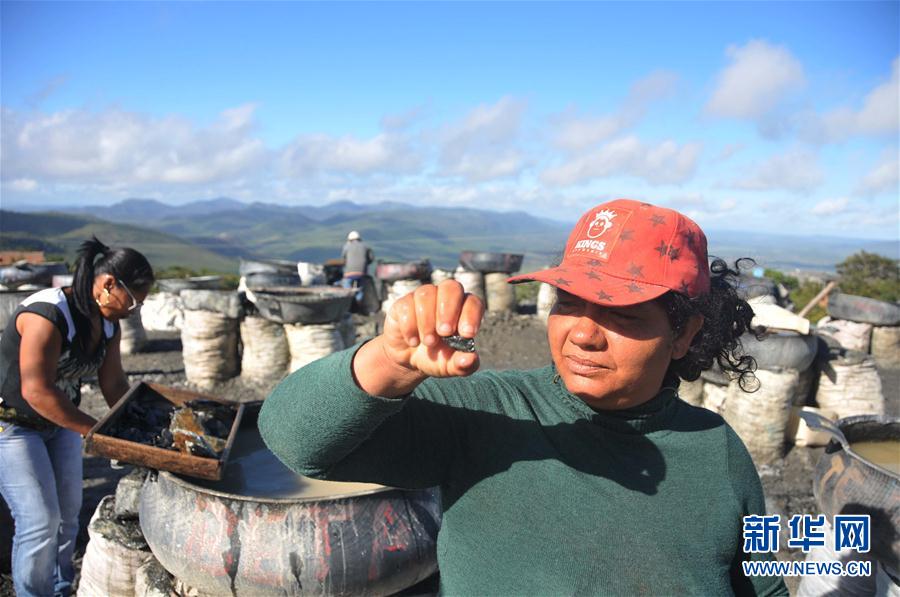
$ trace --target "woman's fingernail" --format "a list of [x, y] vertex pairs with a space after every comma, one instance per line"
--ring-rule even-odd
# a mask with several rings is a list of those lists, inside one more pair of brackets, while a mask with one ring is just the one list
[[431, 346], [437, 342], [436, 338], [433, 334], [428, 334], [424, 339], [424, 344], [428, 346]]
[[408, 341], [409, 346], [414, 347], [418, 346], [419, 342], [419, 338], [414, 336], [409, 338]]
[[459, 326], [459, 330], [461, 334], [471, 334], [474, 330], [474, 329], [470, 324], [464, 323]]
[[441, 323], [438, 328], [438, 333], [444, 336], [451, 335], [453, 330], [451, 325], [447, 323]]

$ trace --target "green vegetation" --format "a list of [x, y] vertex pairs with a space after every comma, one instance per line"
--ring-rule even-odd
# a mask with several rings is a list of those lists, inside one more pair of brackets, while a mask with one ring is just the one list
[[515, 295], [517, 303], [536, 303], [538, 292], [541, 284], [537, 282], [532, 282], [528, 283], [514, 284]]
[[884, 301], [893, 302], [900, 300], [900, 265], [897, 260], [864, 251], [860, 251], [837, 265], [837, 271], [840, 276], [839, 287], [842, 292], [855, 295], [868, 297]]
[[[823, 288], [823, 284], [810, 281], [801, 282], [795, 277], [787, 275], [779, 271], [771, 269], [765, 269], [764, 276], [784, 286], [790, 293], [790, 300], [794, 303], [795, 307], [798, 311], [807, 305]], [[811, 322], [816, 322], [827, 314], [822, 305], [816, 305], [806, 316]]]
[[128, 246], [142, 252], [157, 270], [179, 265], [184, 265], [195, 270], [222, 273], [237, 273], [237, 260], [226, 257], [166, 233], [129, 224], [107, 222], [89, 216], [53, 213], [23, 213], [0, 210], [2, 229], [0, 248], [7, 250], [42, 250], [72, 264], [79, 245], [93, 234], [109, 246]]
[[154, 271], [156, 279], [185, 278], [203, 276], [219, 275], [222, 279], [222, 288], [232, 290], [238, 287], [240, 279], [239, 275], [230, 273], [225, 274], [207, 269], [194, 270], [180, 265], [175, 265], [156, 270]]
[[[898, 261], [877, 254], [861, 251], [852, 255], [836, 266], [839, 275], [838, 288], [843, 293], [867, 297], [889, 302], [897, 302], [900, 298], [900, 265]], [[797, 309], [801, 309], [823, 289], [823, 284], [810, 281], [800, 282], [797, 278], [772, 269], [766, 269], [764, 275], [772, 280], [785, 286], [790, 292], [790, 297]], [[822, 305], [817, 305], [808, 313], [807, 318], [814, 323], [827, 314]]]

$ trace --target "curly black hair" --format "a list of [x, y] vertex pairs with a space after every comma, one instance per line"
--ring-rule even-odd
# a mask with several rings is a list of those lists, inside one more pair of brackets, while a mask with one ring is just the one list
[[741, 354], [740, 336], [751, 330], [751, 321], [754, 315], [751, 306], [737, 294], [736, 285], [740, 270], [752, 267], [756, 263], [750, 258], [741, 258], [736, 261], [733, 269], [722, 259], [714, 258], [710, 265], [711, 279], [711, 292], [692, 299], [681, 293], [670, 291], [657, 299], [666, 312], [671, 326], [676, 334], [680, 333], [692, 315], [702, 314], [705, 322], [694, 338], [687, 353], [683, 358], [672, 361], [667, 371], [665, 385], [676, 385], [679, 378], [689, 381], [698, 379], [702, 371], [710, 369], [715, 362], [728, 377], [735, 378], [743, 391], [756, 391], [758, 384], [755, 375], [757, 364], [752, 356]]

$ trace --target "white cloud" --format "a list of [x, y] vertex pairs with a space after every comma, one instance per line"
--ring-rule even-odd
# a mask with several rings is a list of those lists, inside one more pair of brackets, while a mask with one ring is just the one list
[[743, 204], [732, 198], [721, 199], [708, 197], [702, 193], [694, 191], [673, 196], [665, 202], [666, 206], [676, 209], [696, 221], [708, 221], [714, 219], [726, 217]]
[[803, 67], [787, 48], [770, 44], [763, 40], [752, 40], [743, 46], [730, 46], [726, 52], [732, 62], [719, 73], [717, 85], [706, 107], [706, 111], [715, 116], [730, 118], [757, 120], [768, 114], [792, 91], [802, 86], [805, 81]]
[[13, 190], [21, 192], [32, 192], [38, 188], [38, 183], [34, 179], [24, 178], [16, 179], [9, 182], [9, 187]]
[[677, 74], [671, 71], [659, 70], [651, 73], [645, 77], [635, 82], [629, 90], [629, 95], [626, 101], [627, 103], [644, 109], [649, 104], [669, 96], [675, 88], [679, 78]]
[[525, 167], [526, 161], [521, 153], [513, 150], [507, 150], [500, 153], [478, 152], [469, 153], [460, 157], [452, 169], [453, 174], [462, 176], [467, 180], [473, 182], [485, 181], [500, 178], [515, 176]]
[[849, 199], [845, 198], [839, 198], [835, 199], [828, 199], [818, 202], [811, 210], [812, 214], [820, 216], [828, 216], [843, 212], [845, 211], [849, 203]]
[[830, 142], [841, 141], [854, 136], [876, 136], [895, 135], [900, 128], [900, 58], [894, 58], [892, 66], [890, 79], [873, 88], [864, 98], [861, 106], [857, 109], [845, 106], [833, 110], [821, 116], [814, 114], [800, 117], [802, 133], [806, 139], [818, 142]]
[[721, 162], [726, 161], [743, 150], [746, 146], [742, 143], [732, 143], [724, 146], [716, 156], [714, 161]]
[[26, 178], [44, 182], [122, 186], [142, 184], [202, 184], [240, 176], [259, 167], [266, 160], [266, 152], [261, 140], [253, 137], [255, 105], [247, 105], [224, 111], [211, 126], [200, 128], [180, 117], [170, 116], [159, 118], [116, 109], [99, 112], [84, 110], [70, 110], [52, 113], [35, 112], [23, 114], [3, 109], [2, 167], [4, 179]]
[[595, 117], [581, 117], [572, 113], [568, 113], [559, 118], [553, 125], [555, 131], [553, 138], [555, 145], [569, 151], [575, 151], [584, 149], [596, 143], [609, 138], [620, 132], [632, 123], [627, 122], [618, 115], [611, 115]]
[[362, 204], [368, 204], [389, 201], [401, 202], [418, 206], [429, 205], [463, 207], [497, 210], [526, 210], [535, 215], [548, 215], [558, 217], [567, 200], [562, 194], [549, 192], [543, 187], [523, 184], [518, 181], [502, 180], [473, 184], [453, 179], [436, 180], [432, 179], [384, 177], [358, 185], [317, 185], [294, 179], [284, 179], [276, 181], [271, 195], [282, 201], [297, 204], [322, 204], [334, 201], [347, 200]]
[[858, 213], [858, 218], [859, 225], [884, 230], [886, 237], [896, 239], [897, 227], [900, 222], [900, 212], [894, 204], [893, 206], [881, 207], [876, 206], [873, 208], [864, 210]]
[[526, 107], [525, 102], [509, 97], [505, 97], [491, 105], [482, 105], [475, 108], [459, 123], [450, 128], [447, 143], [447, 149], [462, 149], [473, 142], [502, 142], [512, 140], [518, 133], [522, 116]]
[[541, 175], [541, 179], [547, 184], [563, 186], [576, 184], [593, 179], [622, 175], [634, 176], [653, 184], [667, 184], [684, 182], [693, 176], [702, 147], [700, 143], [694, 142], [681, 145], [669, 140], [653, 145], [645, 144], [635, 136], [627, 136], [610, 142], [594, 151], [573, 158], [560, 165], [546, 169]]
[[685, 210], [689, 208], [698, 208], [706, 205], [706, 198], [702, 193], [694, 191], [672, 196], [666, 201], [666, 205], [675, 209], [681, 210]]
[[[843, 197], [821, 201], [811, 208], [809, 213], [815, 217], [814, 224], [818, 226], [826, 225], [834, 232], [843, 235], [856, 234], [863, 231], [874, 232], [882, 238], [892, 238], [896, 239], [898, 222], [900, 222], [900, 213], [894, 201], [892, 205], [881, 205], [868, 201], [854, 201], [848, 198]], [[849, 230], [846, 226], [846, 222], [853, 222], [853, 231]]]
[[665, 71], [657, 71], [633, 84], [626, 99], [615, 113], [601, 116], [581, 116], [570, 110], [553, 118], [553, 143], [566, 151], [580, 151], [623, 132], [637, 123], [645, 114], [650, 104], [669, 95], [677, 83], [678, 78], [675, 74]]
[[718, 211], [723, 212], [727, 212], [732, 211], [737, 208], [739, 204], [737, 200], [729, 198], [721, 201], [718, 206]]
[[807, 151], [794, 150], [781, 154], [775, 155], [758, 165], [754, 172], [748, 176], [733, 183], [733, 187], [751, 190], [778, 190], [807, 191], [816, 187], [822, 183], [824, 176], [818, 162], [817, 156]]
[[281, 153], [280, 160], [283, 174], [294, 177], [305, 177], [323, 173], [341, 175], [367, 175], [387, 172], [394, 173], [407, 173], [416, 171], [420, 166], [420, 160], [412, 149], [408, 140], [400, 134], [381, 133], [367, 139], [360, 139], [352, 136], [336, 137], [324, 134], [307, 134], [298, 136]]
[[381, 118], [381, 127], [386, 130], [398, 130], [407, 129], [422, 118], [426, 110], [426, 105], [419, 105], [405, 111], [386, 115]]
[[896, 197], [900, 188], [900, 156], [896, 148], [884, 152], [879, 162], [863, 177], [858, 186], [857, 193], [864, 195], [872, 195], [884, 192], [893, 192]]
[[509, 97], [505, 97], [493, 104], [481, 105], [472, 110], [460, 121], [445, 128], [440, 136], [439, 174], [446, 176], [460, 176], [469, 181], [476, 182], [517, 175], [528, 162], [514, 146], [520, 135], [521, 124], [526, 107], [525, 102]]

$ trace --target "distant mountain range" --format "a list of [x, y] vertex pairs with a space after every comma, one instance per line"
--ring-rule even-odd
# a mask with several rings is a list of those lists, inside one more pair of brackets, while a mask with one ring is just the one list
[[84, 206], [60, 209], [67, 213], [78, 213], [91, 214], [110, 221], [121, 222], [129, 222], [137, 224], [198, 216], [205, 216], [223, 213], [256, 211], [301, 214], [306, 218], [316, 221], [322, 221], [344, 213], [400, 210], [412, 207], [406, 204], [394, 202], [385, 202], [369, 205], [360, 205], [350, 201], [340, 201], [321, 206], [287, 206], [262, 202], [246, 203], [225, 197], [196, 201], [181, 205], [172, 205], [153, 199], [132, 198], [121, 201], [110, 206]]
[[[464, 208], [422, 207], [393, 202], [363, 205], [345, 201], [319, 206], [286, 206], [267, 203], [243, 203], [226, 197], [173, 206], [153, 199], [130, 199], [108, 206], [80, 206], [50, 213], [0, 211], [1, 246], [8, 248], [55, 248], [67, 253], [93, 230], [105, 242], [144, 248], [153, 262], [226, 272], [237, 271], [237, 257], [274, 258], [320, 262], [337, 256], [349, 230], [358, 230], [380, 259], [392, 260], [430, 259], [436, 267], [455, 268], [460, 250], [525, 253], [524, 270], [537, 268], [553, 261], [561, 252], [572, 224], [534, 217], [524, 212], [501, 212]], [[853, 252], [864, 250], [898, 258], [898, 243], [829, 237], [794, 237], [742, 231], [708, 230], [710, 253], [728, 259], [746, 256], [755, 258], [763, 266], [786, 270], [797, 269], [829, 270]]]
[[[274, 258], [319, 262], [338, 256], [349, 231], [357, 230], [376, 253], [377, 258], [388, 260], [430, 259], [435, 266], [449, 268], [456, 266], [460, 250], [475, 250], [525, 253], [538, 266], [553, 258], [564, 244], [569, 225], [549, 220], [536, 218], [523, 212], [502, 212], [456, 208], [418, 207], [401, 203], [387, 202], [371, 205], [361, 205], [346, 201], [320, 206], [284, 206], [267, 203], [245, 204], [226, 197], [175, 206], [148, 199], [131, 199], [109, 206], [74, 207], [65, 209], [66, 215], [93, 218], [147, 228], [172, 236], [227, 258], [245, 257]], [[18, 230], [0, 222], [3, 232]]]

